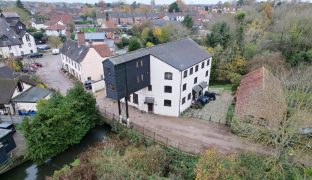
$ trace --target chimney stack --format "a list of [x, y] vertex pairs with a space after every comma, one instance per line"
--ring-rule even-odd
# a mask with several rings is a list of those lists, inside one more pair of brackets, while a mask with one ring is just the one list
[[84, 32], [79, 32], [78, 31], [77, 36], [78, 47], [80, 47], [80, 46], [85, 44], [85, 36]]

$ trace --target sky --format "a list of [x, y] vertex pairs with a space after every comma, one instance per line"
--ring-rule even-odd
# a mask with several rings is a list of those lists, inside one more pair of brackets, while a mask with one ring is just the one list
[[[28, 1], [33, 1], [50, 2], [66, 2], [70, 3], [72, 2], [89, 3], [95, 3], [99, 1], [100, 0], [30, 0]], [[187, 4], [216, 4], [219, 0], [185, 0], [183, 1]], [[156, 4], [169, 4], [175, 1], [176, 0], [155, 0]], [[141, 3], [150, 4], [151, 0], [135, 0], [137, 3]], [[103, 0], [106, 2], [118, 2], [118, 0]], [[134, 0], [123, 0], [126, 1], [128, 3], [132, 3]], [[221, 0], [222, 1], [227, 1], [225, 0]], [[28, 0], [24, 0], [26, 1]]]

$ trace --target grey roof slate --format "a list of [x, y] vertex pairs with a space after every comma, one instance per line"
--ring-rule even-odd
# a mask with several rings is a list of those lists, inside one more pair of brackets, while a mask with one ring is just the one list
[[154, 46], [149, 48], [145, 48], [122, 55], [116, 56], [108, 59], [114, 64], [117, 65], [123, 63], [148, 55], [152, 55], [163, 61], [168, 64], [181, 71], [186, 69], [198, 63], [211, 57], [211, 55], [209, 54], [190, 38], [187, 38], [167, 43]]
[[17, 84], [17, 82], [13, 79], [14, 80], [10, 79], [0, 78], [0, 104], [7, 104], [9, 103], [14, 92]]
[[61, 53], [68, 57], [72, 60], [78, 63], [82, 62], [82, 61], [85, 57], [89, 50], [89, 47], [86, 45], [82, 45], [78, 46], [78, 42], [74, 41], [70, 39], [67, 39], [60, 50]]
[[42, 99], [43, 99], [49, 95], [50, 93], [51, 95], [51, 91], [47, 89], [35, 87], [33, 87], [25, 91], [17, 96], [10, 101], [15, 102], [22, 102], [35, 103]]
[[14, 12], [2, 12], [3, 16], [6, 18], [20, 18], [19, 14]]
[[1, 18], [0, 19], [0, 47], [2, 47], [18, 45], [22, 44], [22, 42], [19, 37], [20, 37], [10, 26], [6, 21], [5, 19]]

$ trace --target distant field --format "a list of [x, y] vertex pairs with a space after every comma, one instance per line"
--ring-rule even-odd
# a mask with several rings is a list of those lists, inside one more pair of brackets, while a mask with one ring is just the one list
[[96, 28], [88, 27], [90, 28], [82, 28], [81, 31], [84, 32], [96, 32]]

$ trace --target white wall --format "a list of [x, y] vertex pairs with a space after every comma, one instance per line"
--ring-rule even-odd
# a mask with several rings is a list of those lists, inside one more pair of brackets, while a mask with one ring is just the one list
[[95, 93], [98, 91], [105, 89], [105, 84], [104, 80], [101, 80], [97, 81], [93, 83], [92, 84], [92, 92]]
[[[74, 75], [79, 81], [83, 82], [85, 81], [82, 81], [82, 77], [81, 64], [76, 62], [76, 61], [71, 60], [70, 58], [62, 54], [61, 53], [62, 64], [63, 68], [67, 70], [70, 74]], [[68, 69], [66, 69], [66, 64], [68, 67]]]
[[45, 28], [49, 27], [43, 24], [37, 24], [33, 22], [31, 23], [33, 24], [31, 24], [33, 28], [36, 28], [38, 30], [43, 29], [47, 29]]
[[46, 33], [46, 35], [49, 36], [55, 36], [64, 35], [65, 37], [66, 33], [66, 30], [56, 31], [58, 30], [48, 30], [47, 28]]
[[[16, 114], [18, 110], [25, 110], [27, 111], [32, 110], [37, 111], [37, 103], [30, 103], [24, 102], [20, 102], [15, 104]], [[51, 94], [50, 94], [43, 99], [47, 99], [45, 100], [49, 99], [51, 96]]]
[[12, 98], [13, 98], [22, 93], [23, 92], [24, 92], [31, 88], [32, 86], [28, 84], [22, 82], [24, 88], [22, 92], [18, 92], [17, 88], [18, 90], [17, 86], [13, 94]]
[[[207, 64], [208, 59], [203, 61], [187, 69], [188, 73], [187, 77], [183, 79], [184, 71], [182, 71], [182, 76], [181, 91], [182, 89], [180, 104], [181, 102], [180, 111], [181, 113], [187, 109], [188, 108], [189, 108], [192, 103], [192, 92], [193, 87], [199, 84], [203, 81], [207, 82], [209, 86], [210, 73], [211, 69], [211, 58], [208, 60], [210, 61], [208, 67]], [[185, 91], [183, 91], [183, 84], [187, 83], [187, 87]], [[193, 67], [193, 73], [194, 74], [190, 75], [190, 69]], [[194, 78], [197, 77], [197, 82], [198, 83], [194, 84]], [[185, 104], [182, 104], [182, 100], [184, 96], [185, 98]], [[189, 101], [188, 98], [188, 94], [191, 93], [191, 98]], [[203, 93], [208, 90], [208, 85], [203, 91]], [[198, 70], [196, 73], [195, 70], [196, 65], [198, 65]], [[206, 78], [206, 73], [207, 69], [209, 71], [208, 75]], [[202, 62], [204, 62], [204, 68], [202, 68]]]
[[96, 51], [94, 48], [90, 48], [85, 58], [81, 63], [81, 68], [82, 80], [80, 81], [84, 82], [89, 79], [87, 78], [91, 76], [91, 80], [97, 81], [102, 79], [104, 76], [103, 66], [102, 63], [106, 58], [102, 58]]

